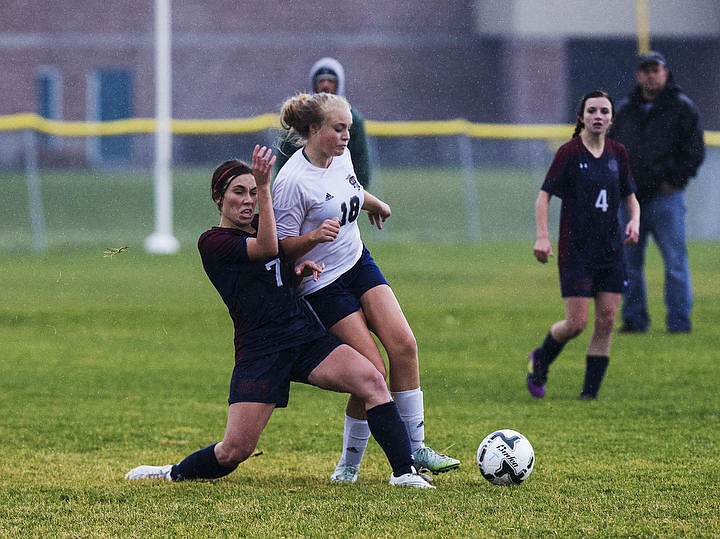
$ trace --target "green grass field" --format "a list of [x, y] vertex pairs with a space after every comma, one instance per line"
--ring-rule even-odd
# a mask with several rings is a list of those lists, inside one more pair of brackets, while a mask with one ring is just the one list
[[[47, 242], [50, 248], [59, 249], [93, 246], [117, 247], [128, 244], [141, 245], [154, 229], [152, 171], [144, 170], [129, 171], [105, 170], [75, 172], [43, 170], [40, 178]], [[370, 191], [380, 195], [392, 205], [393, 215], [382, 233], [367, 232], [379, 241], [403, 242], [428, 241], [455, 242], [468, 240], [468, 227], [461, 172], [454, 169], [401, 169], [378, 170], [377, 182]], [[520, 169], [478, 169], [475, 176], [479, 234], [482, 240], [516, 240], [532, 237], [534, 230], [533, 204], [544, 172]], [[209, 179], [214, 166], [203, 168], [177, 169], [173, 174], [174, 233], [181, 243], [192, 248], [199, 232], [217, 223], [217, 212], [209, 197]], [[0, 172], [0, 183], [5, 188], [0, 203], [0, 252], [28, 250], [33, 241], [26, 181], [24, 174]]]
[[[220, 481], [175, 484], [125, 481], [122, 475], [137, 464], [168, 464], [222, 437], [225, 421], [227, 388], [232, 367], [232, 327], [224, 307], [204, 275], [196, 252], [188, 246], [175, 256], [150, 256], [131, 241], [128, 252], [104, 258], [102, 247], [52, 249], [45, 254], [5, 253], [0, 259], [0, 373], [0, 440], [0, 537], [716, 537], [720, 535], [718, 352], [720, 341], [719, 244], [694, 242], [690, 248], [696, 291], [695, 332], [685, 336], [668, 336], [663, 329], [660, 263], [653, 247], [649, 252], [651, 303], [654, 326], [647, 335], [616, 336], [607, 378], [597, 402], [578, 402], [588, 332], [569, 345], [554, 366], [544, 401], [532, 400], [524, 386], [527, 352], [542, 339], [550, 323], [562, 316], [555, 266], [534, 263], [530, 241], [476, 244], [378, 242], [368, 233], [372, 250], [395, 289], [420, 343], [428, 443], [463, 460], [461, 470], [437, 477], [435, 491], [391, 488], [387, 483], [390, 470], [378, 446], [372, 441], [357, 485], [330, 485], [328, 478], [339, 453], [345, 397], [296, 384], [288, 408], [274, 414], [254, 457]], [[476, 447], [488, 432], [511, 427], [525, 434], [534, 445], [538, 464], [524, 485], [510, 488], [492, 486], [481, 477], [474, 464]]]

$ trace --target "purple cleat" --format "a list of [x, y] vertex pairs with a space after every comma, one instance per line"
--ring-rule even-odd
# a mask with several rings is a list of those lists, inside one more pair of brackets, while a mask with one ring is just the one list
[[536, 398], [543, 398], [545, 395], [545, 390], [544, 375], [543, 380], [540, 384], [536, 384], [537, 378], [536, 374], [542, 372], [542, 370], [537, 359], [536, 360], [535, 354], [539, 349], [535, 349], [528, 355], [528, 364], [527, 387], [532, 396]]

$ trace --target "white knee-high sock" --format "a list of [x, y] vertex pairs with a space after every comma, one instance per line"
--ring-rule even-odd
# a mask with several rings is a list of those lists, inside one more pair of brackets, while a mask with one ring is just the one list
[[348, 465], [359, 466], [364, 455], [370, 436], [370, 431], [367, 420], [356, 419], [346, 415], [345, 419], [343, 437], [343, 448], [341, 457], [338, 465]]
[[419, 448], [424, 446], [425, 433], [424, 432], [424, 408], [423, 393], [419, 387], [411, 390], [396, 392], [392, 392], [391, 394], [398, 408], [401, 417], [407, 428], [411, 443], [411, 448], [413, 452]]

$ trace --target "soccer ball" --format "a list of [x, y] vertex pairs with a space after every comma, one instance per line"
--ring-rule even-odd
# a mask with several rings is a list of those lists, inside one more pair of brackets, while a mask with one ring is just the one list
[[484, 478], [496, 485], [510, 485], [522, 483], [531, 473], [535, 463], [533, 447], [525, 436], [516, 431], [508, 429], [503, 429], [494, 432], [485, 437], [478, 447], [476, 458], [477, 465]]

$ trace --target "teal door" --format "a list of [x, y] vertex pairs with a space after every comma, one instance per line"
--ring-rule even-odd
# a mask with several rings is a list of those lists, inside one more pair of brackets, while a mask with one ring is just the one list
[[[102, 121], [108, 121], [131, 118], [133, 114], [133, 93], [132, 74], [127, 70], [117, 69], [101, 70], [97, 73], [97, 120]], [[108, 164], [123, 164], [129, 162], [132, 157], [132, 137], [128, 135], [102, 136], [99, 145], [99, 157], [102, 162]]]

